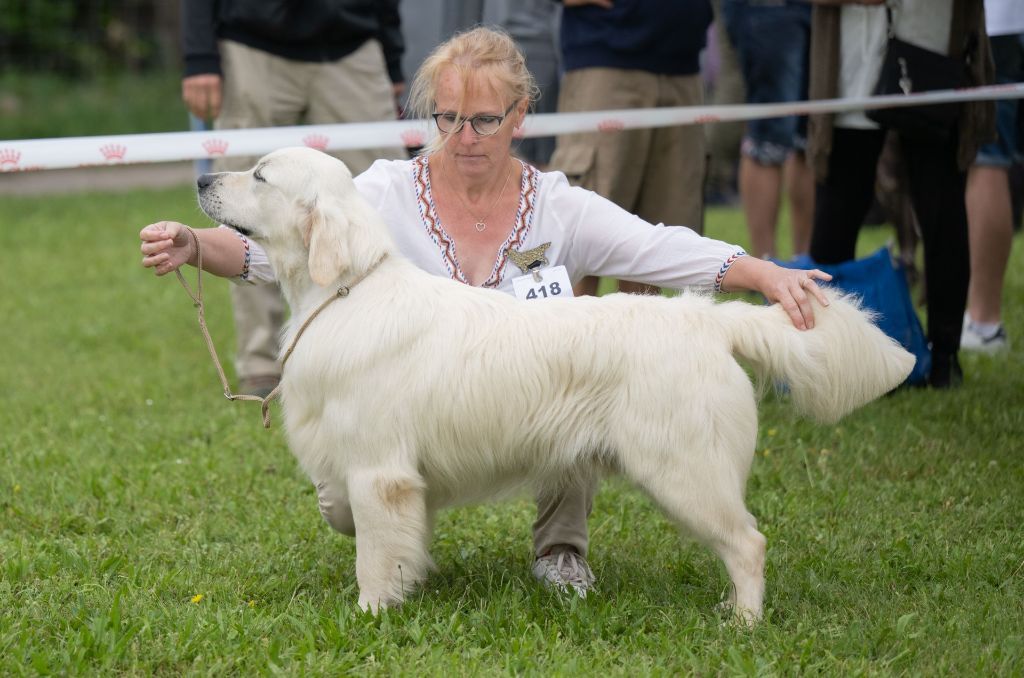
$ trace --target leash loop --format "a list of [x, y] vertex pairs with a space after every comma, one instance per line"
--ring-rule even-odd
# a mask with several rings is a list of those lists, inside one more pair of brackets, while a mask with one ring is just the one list
[[[197, 319], [210, 355], [216, 369], [223, 388], [223, 395], [230, 401], [256, 401], [261, 403], [263, 425], [266, 430], [271, 427], [270, 403], [280, 395], [281, 382], [264, 398], [247, 394], [233, 394], [205, 321], [205, 309], [202, 292], [202, 250], [199, 237], [191, 227], [185, 226], [196, 248], [196, 290], [194, 294], [179, 267], [175, 272], [180, 283], [193, 302], [193, 306], [197, 309]], [[311, 323], [329, 304], [337, 299], [349, 296], [351, 287], [365, 279], [386, 258], [386, 253], [349, 285], [340, 285], [335, 294], [329, 297], [309, 315], [299, 328], [281, 359], [282, 369], [295, 348], [299, 339]]]

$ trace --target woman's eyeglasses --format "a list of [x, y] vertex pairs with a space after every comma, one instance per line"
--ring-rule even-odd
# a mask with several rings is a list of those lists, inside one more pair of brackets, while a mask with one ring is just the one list
[[434, 120], [440, 132], [445, 134], [452, 133], [459, 133], [462, 129], [464, 124], [468, 122], [475, 133], [480, 136], [490, 136], [498, 132], [504, 120], [513, 109], [516, 103], [512, 103], [503, 115], [478, 115], [467, 118], [460, 119], [456, 113], [435, 113], [431, 116]]

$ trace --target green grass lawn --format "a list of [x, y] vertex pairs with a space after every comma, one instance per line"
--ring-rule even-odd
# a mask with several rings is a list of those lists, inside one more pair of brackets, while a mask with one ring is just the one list
[[94, 76], [87, 80], [75, 80], [38, 73], [18, 74], [8, 71], [0, 74], [0, 140], [180, 131], [189, 129], [188, 115], [180, 95], [181, 74], [173, 72], [153, 72], [145, 74], [114, 73]]
[[[795, 419], [784, 400], [771, 396], [761, 406], [761, 430], [747, 500], [769, 541], [765, 622], [751, 630], [725, 625], [715, 608], [728, 586], [724, 570], [709, 552], [681, 538], [647, 499], [617, 479], [605, 482], [590, 522], [593, 564], [601, 590], [584, 602], [541, 591], [529, 575], [533, 505], [528, 499], [443, 513], [432, 546], [439, 569], [404, 607], [373, 619], [357, 610], [353, 542], [332, 532], [318, 515], [315, 493], [286, 448], [279, 428], [263, 431], [256, 404], [224, 401], [187, 297], [173, 278], [157, 279], [140, 267], [136, 232], [146, 223], [167, 217], [205, 226], [188, 188], [116, 195], [0, 199], [0, 319], [0, 675], [47, 674], [317, 674], [482, 675], [876, 674], [1021, 675], [1024, 671], [1024, 470], [1024, 254], [1018, 237], [1006, 291], [1008, 331], [1019, 347], [1003, 357], [963, 356], [967, 382], [957, 392], [903, 391], [882, 399], [831, 427]], [[232, 332], [226, 283], [208, 279], [208, 319], [223, 356], [230, 355]], [[736, 210], [710, 213], [708, 234], [742, 244], [747, 240]], [[888, 233], [869, 229], [861, 240], [865, 253], [882, 244]]]

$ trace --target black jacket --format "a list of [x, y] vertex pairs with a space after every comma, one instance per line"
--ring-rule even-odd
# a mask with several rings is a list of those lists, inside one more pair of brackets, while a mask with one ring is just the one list
[[404, 50], [397, 0], [182, 0], [182, 37], [186, 76], [221, 72], [217, 39], [228, 39], [291, 60], [310, 62], [333, 61], [352, 53], [370, 39], [377, 39], [382, 44], [390, 78], [394, 82], [402, 82], [401, 57]]

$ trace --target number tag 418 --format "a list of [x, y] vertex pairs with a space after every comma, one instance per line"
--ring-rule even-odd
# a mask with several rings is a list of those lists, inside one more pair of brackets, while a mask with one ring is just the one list
[[572, 286], [565, 266], [559, 266], [541, 269], [513, 279], [513, 288], [516, 298], [523, 300], [532, 300], [550, 298], [573, 298]]

